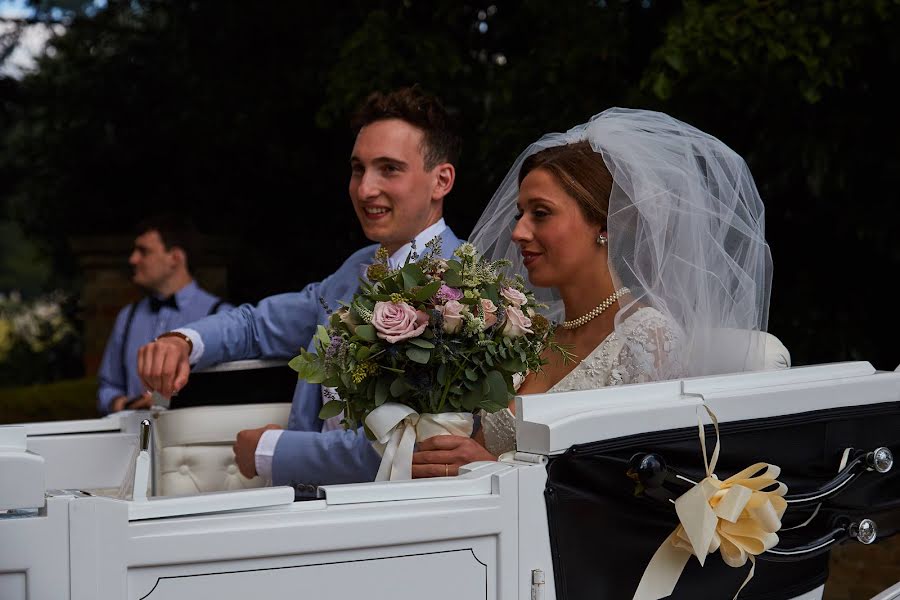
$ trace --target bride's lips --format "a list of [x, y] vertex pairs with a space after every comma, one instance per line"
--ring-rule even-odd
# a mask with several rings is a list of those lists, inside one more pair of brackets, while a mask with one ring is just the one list
[[523, 262], [526, 267], [533, 263], [540, 255], [540, 253], [525, 251], [521, 252], [523, 258]]
[[385, 218], [389, 215], [391, 211], [389, 208], [381, 206], [365, 206], [361, 208], [363, 213], [368, 220], [375, 221]]

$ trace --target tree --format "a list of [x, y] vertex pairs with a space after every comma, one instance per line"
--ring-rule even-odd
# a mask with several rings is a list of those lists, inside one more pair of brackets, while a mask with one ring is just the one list
[[898, 133], [887, 86], [898, 62], [898, 0], [731, 0], [667, 2], [498, 0], [492, 3], [398, 0], [265, 6], [230, 1], [185, 3], [157, 0], [113, 1], [88, 15], [84, 3], [61, 13], [67, 26], [35, 73], [19, 82], [0, 81], [0, 124], [6, 127], [0, 155], [0, 195], [24, 230], [53, 247], [58, 273], [69, 271], [66, 237], [77, 232], [121, 232], [151, 208], [182, 208], [211, 232], [236, 240], [230, 278], [233, 300], [254, 300], [273, 292], [295, 289], [333, 270], [344, 256], [364, 243], [346, 196], [347, 158], [353, 140], [347, 124], [352, 108], [371, 91], [416, 83], [438, 94], [461, 119], [465, 140], [457, 187], [448, 201], [447, 220], [465, 236], [517, 155], [544, 132], [564, 130], [613, 105], [660, 109], [714, 134], [747, 158], [768, 209], [767, 225], [776, 269], [770, 329], [790, 347], [796, 364], [855, 358], [867, 359], [883, 369], [897, 366], [890, 335], [880, 336], [881, 287], [900, 261], [889, 223], [895, 222], [898, 150], [873, 143]]

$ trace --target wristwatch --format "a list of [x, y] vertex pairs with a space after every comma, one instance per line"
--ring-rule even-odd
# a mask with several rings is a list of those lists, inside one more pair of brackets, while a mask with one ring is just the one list
[[154, 341], [157, 341], [162, 338], [167, 337], [177, 337], [184, 340], [188, 345], [189, 351], [189, 355], [193, 348], [193, 344], [191, 340], [188, 336], [183, 333], [176, 331], [170, 331], [161, 334], [156, 337]]

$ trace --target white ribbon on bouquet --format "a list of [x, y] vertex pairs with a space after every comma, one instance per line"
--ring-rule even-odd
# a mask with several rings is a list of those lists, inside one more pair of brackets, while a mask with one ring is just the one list
[[366, 425], [378, 440], [372, 444], [383, 457], [375, 481], [408, 480], [412, 478], [412, 456], [416, 443], [438, 435], [456, 435], [468, 437], [472, 434], [474, 426], [473, 414], [464, 412], [430, 413], [420, 414], [408, 406], [393, 402], [386, 402], [371, 412], [365, 419]]

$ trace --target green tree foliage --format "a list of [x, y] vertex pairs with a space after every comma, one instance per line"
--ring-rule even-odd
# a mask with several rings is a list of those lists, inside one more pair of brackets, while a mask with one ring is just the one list
[[[894, 240], [900, 155], [893, 142], [899, 132], [890, 84], [899, 62], [898, 0], [684, 0], [680, 2], [596, 0], [466, 2], [399, 0], [263, 4], [216, 1], [113, 0], [99, 10], [90, 2], [42, 2], [35, 18], [63, 20], [65, 28], [36, 72], [21, 81], [0, 80], [0, 195], [9, 215], [54, 252], [58, 272], [72, 271], [65, 239], [75, 233], [124, 232], [141, 216], [164, 207], [189, 211], [208, 232], [236, 239], [230, 274], [233, 300], [249, 300], [298, 287], [333, 270], [344, 256], [364, 243], [346, 195], [347, 161], [353, 137], [347, 126], [351, 110], [369, 91], [416, 83], [438, 94], [459, 117], [466, 137], [457, 185], [447, 204], [448, 222], [466, 235], [515, 157], [544, 132], [563, 130], [615, 105], [661, 109], [718, 136], [748, 159], [768, 210], [767, 226], [776, 265], [771, 330], [784, 340], [798, 364], [860, 358], [890, 369], [898, 362], [892, 335], [880, 335], [885, 283], [900, 265], [900, 246]], [[311, 247], [333, 248], [333, 252], [302, 252]]]
[[776, 0], [696, 2], [684, 1], [682, 12], [666, 24], [664, 41], [655, 51], [642, 80], [642, 90], [653, 94], [663, 109], [717, 135], [738, 151], [750, 165], [767, 209], [767, 236], [773, 248], [775, 275], [770, 330], [782, 338], [799, 364], [847, 360], [869, 360], [879, 368], [894, 369], [900, 361], [894, 344], [898, 326], [886, 322], [885, 290], [894, 274], [900, 272], [900, 246], [890, 224], [899, 220], [900, 154], [895, 144], [900, 128], [892, 79], [900, 67], [900, 46], [896, 34], [900, 25], [900, 2], [893, 0], [803, 1]]

